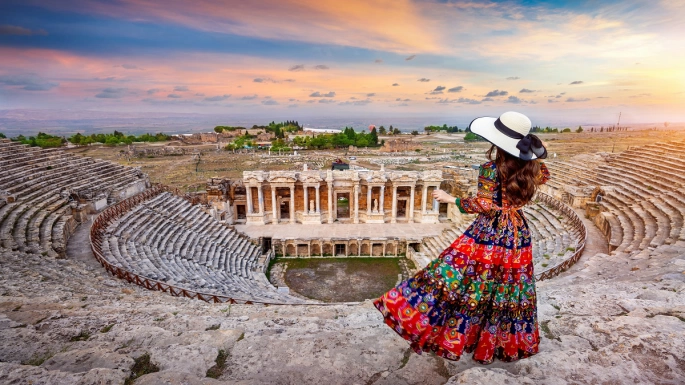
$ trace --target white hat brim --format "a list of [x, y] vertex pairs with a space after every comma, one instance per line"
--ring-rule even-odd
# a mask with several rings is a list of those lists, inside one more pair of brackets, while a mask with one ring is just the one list
[[[520, 150], [516, 147], [520, 139], [511, 138], [499, 131], [495, 125], [497, 118], [491, 117], [481, 117], [472, 121], [469, 127], [472, 133], [480, 136], [486, 140], [510, 154], [516, 157], [520, 158]], [[531, 160], [537, 158], [536, 154], [532, 154]]]

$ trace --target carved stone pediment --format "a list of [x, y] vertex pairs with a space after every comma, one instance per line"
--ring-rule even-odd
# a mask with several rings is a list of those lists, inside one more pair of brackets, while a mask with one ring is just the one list
[[420, 173], [419, 178], [421, 180], [425, 182], [441, 182], [445, 179], [442, 176], [442, 171], [438, 170], [430, 170], [428, 171], [424, 171]]
[[295, 183], [296, 181], [296, 179], [292, 177], [282, 176], [276, 176], [274, 177], [270, 177], [269, 180], [270, 183]]
[[247, 183], [261, 183], [265, 180], [265, 176], [263, 171], [244, 171], [243, 174], [243, 180]]
[[297, 181], [298, 173], [291, 171], [272, 171], [268, 173], [266, 179], [271, 183], [294, 183]]
[[310, 171], [308, 172], [303, 172], [299, 173], [299, 180], [304, 183], [307, 183], [318, 184], [323, 180], [322, 176], [319, 172], [315, 171]]
[[385, 172], [373, 171], [371, 172], [367, 172], [360, 175], [360, 178], [370, 184], [381, 184], [386, 183], [388, 179]]

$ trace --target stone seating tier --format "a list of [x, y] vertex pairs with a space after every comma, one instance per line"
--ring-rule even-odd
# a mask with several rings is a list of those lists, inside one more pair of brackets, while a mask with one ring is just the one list
[[247, 237], [217, 221], [198, 206], [168, 192], [162, 192], [135, 206], [120, 217], [109, 223], [103, 234], [106, 241], [102, 243], [104, 256], [112, 264], [145, 277], [200, 292], [223, 296], [278, 303], [299, 303], [303, 301], [289, 295], [278, 292], [257, 268], [261, 252]]
[[104, 192], [114, 196], [114, 192], [123, 191], [145, 179], [136, 169], [108, 162], [70, 154], [60, 149], [42, 149], [13, 142], [1, 141], [0, 146], [0, 190], [4, 191], [13, 199], [0, 201], [0, 245], [9, 248], [15, 248], [29, 252], [47, 254], [54, 256], [64, 255], [67, 239], [76, 224], [72, 211], [75, 206], [69, 203], [74, 200], [67, 192], [76, 192], [91, 188], [95, 192]]

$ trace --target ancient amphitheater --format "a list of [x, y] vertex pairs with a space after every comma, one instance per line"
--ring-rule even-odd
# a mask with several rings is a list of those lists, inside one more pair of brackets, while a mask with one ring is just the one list
[[[54, 150], [40, 150], [4, 140], [0, 142], [0, 295], [0, 383], [15, 384], [220, 384], [294, 384], [326, 382], [333, 384], [680, 384], [685, 383], [685, 162], [685, 142], [678, 141], [635, 147], [620, 154], [580, 154], [568, 160], [547, 162], [554, 177], [525, 211], [535, 238], [535, 266], [538, 283], [540, 324], [543, 335], [540, 354], [520, 362], [482, 367], [467, 358], [452, 363], [430, 355], [416, 355], [386, 326], [371, 303], [322, 303], [305, 299], [271, 283], [264, 274], [272, 257], [349, 256], [406, 256], [419, 269], [457, 237], [473, 219], [446, 205], [433, 204], [429, 198], [433, 188], [446, 188], [466, 194], [475, 184], [472, 170], [461, 173], [378, 171], [330, 171], [246, 172], [240, 181], [210, 180], [205, 198], [186, 195], [166, 186], [154, 185], [137, 169]], [[338, 233], [341, 228], [352, 229], [347, 235]]]

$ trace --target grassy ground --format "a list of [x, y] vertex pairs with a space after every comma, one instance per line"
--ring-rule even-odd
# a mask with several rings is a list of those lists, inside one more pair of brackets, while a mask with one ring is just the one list
[[359, 301], [378, 297], [394, 286], [401, 271], [399, 264], [399, 258], [370, 258], [345, 258], [279, 259], [275, 263], [288, 265], [285, 274], [285, 281], [290, 289], [309, 298], [320, 300], [326, 302], [338, 302]]

